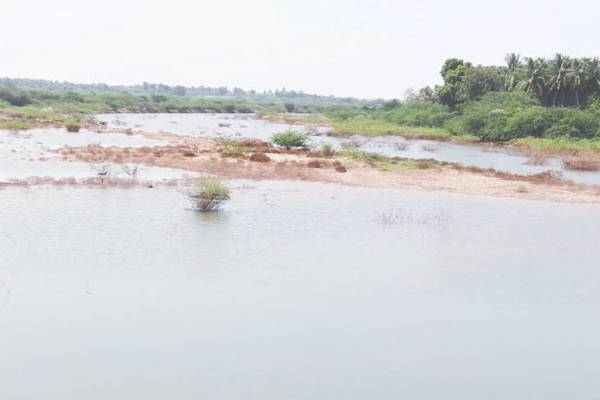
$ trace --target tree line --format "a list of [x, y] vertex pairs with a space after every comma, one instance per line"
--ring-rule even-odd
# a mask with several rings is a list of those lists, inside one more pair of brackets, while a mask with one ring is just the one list
[[557, 54], [551, 58], [522, 57], [514, 52], [505, 56], [506, 66], [490, 66], [474, 65], [461, 59], [453, 58], [446, 60], [440, 72], [444, 83], [433, 88], [427, 87], [412, 95], [419, 100], [442, 103], [453, 109], [467, 102], [480, 99], [485, 93], [506, 91], [511, 92], [520, 91], [531, 94], [544, 106], [553, 107], [575, 106], [580, 107], [588, 105], [591, 101], [600, 97], [600, 59], [587, 57], [579, 58]]

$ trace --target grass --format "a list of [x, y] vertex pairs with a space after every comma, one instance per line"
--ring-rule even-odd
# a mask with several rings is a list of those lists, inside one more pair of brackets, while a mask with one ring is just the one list
[[510, 144], [523, 145], [535, 149], [544, 149], [564, 151], [585, 151], [600, 152], [600, 139], [583, 139], [561, 138], [552, 139], [546, 138], [527, 137], [527, 138], [516, 139], [510, 142]]
[[36, 127], [38, 125], [33, 121], [26, 120], [16, 119], [18, 120], [14, 120], [0, 121], [0, 129], [17, 130], [23, 130], [32, 129]]
[[231, 138], [225, 137], [220, 138], [216, 139], [217, 143], [221, 146], [219, 151], [222, 156], [229, 157], [234, 157], [244, 155], [252, 151], [252, 149], [248, 147], [241, 144], [239, 140]]
[[333, 127], [333, 133], [338, 133], [354, 134], [366, 136], [377, 136], [395, 134], [407, 137], [424, 138], [428, 138], [440, 140], [462, 142], [478, 142], [479, 138], [469, 135], [454, 135], [444, 128], [426, 127], [415, 127], [403, 126], [379, 119], [359, 116], [343, 120], [337, 120], [332, 123]]
[[271, 119], [285, 122], [290, 123], [295, 123], [318, 124], [327, 125], [331, 122], [329, 118], [322, 114], [290, 114], [267, 111], [259, 113], [259, 117], [264, 117], [267, 119]]
[[387, 157], [377, 153], [357, 151], [355, 150], [346, 150], [338, 153], [339, 156], [368, 164], [385, 171], [400, 169], [414, 169], [419, 168], [419, 161], [415, 160], [404, 159]]
[[220, 180], [204, 178], [195, 181], [193, 190], [190, 194], [190, 197], [194, 203], [194, 206], [197, 211], [204, 212], [209, 212], [216, 211], [221, 207], [222, 203], [230, 199], [230, 191], [228, 187], [224, 185]]
[[290, 131], [286, 132], [280, 133], [273, 135], [272, 140], [275, 145], [279, 146], [284, 147], [288, 150], [292, 148], [304, 148], [308, 147], [309, 143], [309, 137], [306, 135]]

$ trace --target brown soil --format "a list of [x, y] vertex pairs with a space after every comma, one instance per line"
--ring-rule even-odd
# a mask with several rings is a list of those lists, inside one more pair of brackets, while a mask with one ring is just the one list
[[[248, 156], [233, 158], [221, 156], [218, 151], [219, 145], [213, 140], [178, 136], [174, 135], [145, 133], [148, 138], [165, 140], [171, 144], [163, 147], [123, 148], [91, 146], [75, 148], [65, 148], [59, 151], [66, 159], [93, 162], [137, 163], [145, 165], [176, 168], [213, 174], [226, 179], [291, 180], [326, 182], [365, 187], [377, 187], [432, 191], [439, 191], [562, 202], [585, 203], [600, 203], [600, 188], [565, 182], [550, 173], [546, 173], [530, 176], [521, 176], [477, 168], [452, 165], [443, 165], [430, 160], [419, 162], [416, 169], [401, 169], [382, 171], [375, 166], [356, 161], [329, 159], [317, 159], [309, 157], [306, 151], [287, 151], [270, 148], [261, 143], [261, 151]], [[258, 162], [251, 160], [253, 155], [256, 159], [257, 154], [264, 154], [272, 162]], [[196, 157], [186, 157], [192, 151]]]
[[600, 161], [595, 160], [583, 159], [578, 158], [576, 159], [570, 159], [564, 160], [565, 167], [571, 170], [588, 171], [596, 171], [600, 170]]
[[271, 157], [270, 159], [265, 153], [254, 153], [250, 155], [249, 159], [250, 161], [259, 162], [267, 162], [271, 161]]

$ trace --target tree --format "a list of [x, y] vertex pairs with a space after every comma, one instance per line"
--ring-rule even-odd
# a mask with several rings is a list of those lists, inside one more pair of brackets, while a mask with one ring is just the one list
[[505, 60], [507, 65], [506, 70], [506, 85], [505, 83], [506, 90], [513, 90], [516, 85], [518, 80], [518, 76], [522, 62], [519, 54], [514, 53], [510, 53], [505, 56]]
[[436, 87], [436, 92], [440, 102], [447, 105], [452, 108], [456, 107], [459, 103], [464, 102], [465, 99], [459, 97], [459, 93], [462, 82], [467, 70], [473, 66], [469, 63], [466, 63], [462, 60], [454, 58], [446, 60], [442, 68], [441, 74], [445, 84]]
[[539, 100], [542, 101], [544, 97], [545, 93], [545, 79], [543, 75], [543, 71], [541, 69], [541, 60], [535, 60], [532, 58], [527, 58], [525, 77], [525, 79], [519, 82], [515, 87], [526, 92], [530, 92], [534, 93]]

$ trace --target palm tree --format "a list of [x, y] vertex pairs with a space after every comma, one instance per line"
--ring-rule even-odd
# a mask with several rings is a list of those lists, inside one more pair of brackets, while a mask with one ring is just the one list
[[510, 91], [514, 89], [516, 85], [517, 79], [517, 74], [522, 63], [519, 55], [515, 53], [510, 53], [505, 56], [505, 60], [507, 65], [507, 73], [506, 90]]
[[542, 61], [531, 58], [526, 58], [525, 75], [525, 79], [519, 82], [515, 87], [526, 92], [533, 92], [540, 101], [543, 100], [545, 93], [545, 85], [546, 81], [542, 69]]
[[567, 78], [568, 88], [574, 93], [575, 103], [578, 106], [580, 106], [580, 97], [581, 91], [586, 89], [587, 79], [587, 73], [584, 67], [584, 63], [578, 59], [574, 59], [572, 63], [572, 68], [567, 71]]
[[552, 103], [553, 106], [557, 106], [557, 100], [560, 95], [560, 104], [565, 106], [566, 100], [566, 91], [568, 88], [568, 82], [569, 78], [568, 73], [568, 58], [557, 52], [553, 60], [550, 61], [550, 77], [548, 81], [548, 92], [552, 94], [553, 98]]
[[587, 80], [586, 91], [591, 94], [600, 90], [600, 59], [596, 57], [592, 59], [585, 59], [584, 65], [584, 69], [587, 76]]

